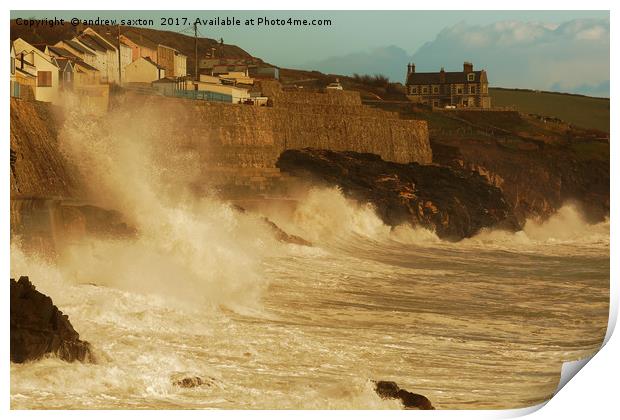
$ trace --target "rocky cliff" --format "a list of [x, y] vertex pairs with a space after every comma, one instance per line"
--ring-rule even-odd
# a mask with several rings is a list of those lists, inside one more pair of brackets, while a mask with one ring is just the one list
[[597, 222], [609, 215], [610, 161], [609, 135], [603, 132], [577, 127], [555, 118], [549, 118], [510, 111], [471, 111], [465, 110], [439, 111], [415, 107], [411, 105], [385, 103], [376, 106], [399, 113], [401, 117], [427, 121], [434, 163], [459, 170], [476, 171], [501, 190], [521, 224], [528, 218], [546, 219], [566, 203], [577, 204], [590, 221]]
[[66, 199], [79, 197], [82, 193], [78, 174], [75, 170], [60, 152], [59, 148], [58, 131], [61, 124], [61, 115], [59, 109], [48, 103], [10, 98], [10, 145], [12, 158], [11, 163], [11, 198], [28, 197], [54, 197]]
[[570, 202], [579, 205], [588, 219], [595, 222], [609, 215], [610, 162], [609, 155], [609, 141], [603, 133], [581, 129], [564, 124], [554, 124], [543, 122], [515, 112], [490, 113], [486, 116], [463, 112], [457, 115], [462, 119], [462, 133], [435, 130], [430, 137], [434, 155], [434, 162], [456, 169], [472, 170], [481, 174], [492, 184], [500, 188], [521, 223], [528, 217], [547, 218], [565, 204]]
[[485, 178], [475, 172], [458, 170], [432, 165], [422, 165], [415, 163], [403, 164], [384, 161], [378, 155], [311, 149], [285, 151], [278, 161], [278, 166], [283, 170], [294, 175], [330, 185], [338, 185], [346, 195], [359, 201], [373, 203], [378, 214], [387, 225], [395, 226], [405, 223], [424, 227], [435, 231], [440, 238], [457, 240], [474, 235], [482, 228], [496, 226], [514, 230], [519, 228], [510, 206], [505, 200], [500, 190], [488, 184]]

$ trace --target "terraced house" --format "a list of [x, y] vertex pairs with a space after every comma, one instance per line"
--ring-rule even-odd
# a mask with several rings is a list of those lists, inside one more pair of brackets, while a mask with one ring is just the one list
[[487, 75], [485, 70], [474, 71], [472, 63], [466, 61], [463, 65], [463, 71], [457, 72], [446, 72], [443, 67], [439, 72], [416, 73], [414, 64], [408, 63], [406, 83], [408, 98], [413, 102], [441, 108], [450, 107], [491, 108], [491, 102], [488, 90], [488, 82]]

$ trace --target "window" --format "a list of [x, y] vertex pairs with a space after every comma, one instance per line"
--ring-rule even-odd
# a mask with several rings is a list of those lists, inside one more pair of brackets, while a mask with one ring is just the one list
[[475, 74], [473, 73], [469, 73], [467, 76], [467, 80], [470, 81], [475, 81]]
[[51, 87], [52, 85], [52, 72], [50, 71], [38, 71], [37, 74], [37, 86], [42, 87]]
[[428, 92], [428, 86], [427, 88], [426, 86], [422, 88], [422, 92], [423, 94], [427, 94]]
[[433, 102], [433, 106], [435, 107], [439, 107], [439, 102], [440, 101], [436, 100], [434, 101]]
[[412, 94], [416, 94], [418, 93], [418, 89], [417, 86], [412, 86], [411, 88], [411, 92]]
[[470, 88], [470, 94], [475, 94], [476, 92], [476, 87], [475, 85], [471, 85]]
[[433, 92], [434, 94], [438, 94], [439, 92], [439, 88], [438, 86], [434, 86], [433, 88]]
[[457, 94], [461, 94], [463, 93], [463, 89], [462, 87], [458, 87], [457, 90]]

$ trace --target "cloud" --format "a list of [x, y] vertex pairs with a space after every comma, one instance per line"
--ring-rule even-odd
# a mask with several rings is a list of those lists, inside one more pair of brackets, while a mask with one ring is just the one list
[[415, 62], [417, 71], [437, 71], [442, 67], [449, 71], [459, 71], [464, 61], [472, 61], [476, 67], [487, 70], [491, 85], [495, 86], [553, 90], [602, 96], [609, 96], [610, 36], [610, 19], [577, 19], [560, 24], [535, 22], [503, 21], [483, 26], [460, 23], [442, 30], [433, 41], [427, 42], [412, 56], [399, 46], [388, 46], [307, 63], [298, 67], [310, 70], [318, 70], [329, 73], [350, 75], [354, 73], [367, 74], [384, 74], [394, 81], [404, 81], [407, 62]]
[[461, 23], [443, 30], [437, 35], [436, 39], [423, 45], [413, 56], [418, 71], [436, 71], [442, 66], [448, 69], [456, 70], [461, 68], [463, 61], [472, 61], [477, 68], [483, 68], [487, 70], [491, 85], [496, 86], [541, 89], [580, 93], [590, 92], [609, 97], [609, 90], [604, 83], [609, 81], [609, 53], [610, 43], [608, 19], [579, 19], [556, 25], [534, 22], [505, 21], [483, 26]]

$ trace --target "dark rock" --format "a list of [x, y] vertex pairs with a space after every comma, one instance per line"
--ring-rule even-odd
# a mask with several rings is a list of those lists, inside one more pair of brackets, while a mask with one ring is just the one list
[[359, 201], [373, 203], [378, 215], [387, 225], [396, 226], [405, 223], [422, 226], [435, 231], [440, 238], [458, 240], [475, 235], [480, 229], [487, 227], [498, 227], [517, 231], [520, 226], [513, 214], [511, 208], [498, 188], [489, 184], [485, 178], [478, 173], [433, 165], [422, 165], [415, 163], [403, 164], [384, 161], [377, 155], [352, 152], [340, 152], [312, 149], [286, 150], [280, 155], [277, 165], [281, 170], [293, 175], [341, 187], [345, 195]]
[[[282, 242], [295, 244], [305, 246], [312, 246], [312, 243], [298, 236], [289, 234], [283, 230], [268, 218], [266, 217], [262, 217], [261, 220], [267, 224], [271, 228], [275, 235], [276, 239]], [[232, 208], [236, 211], [244, 214], [247, 212], [246, 209], [236, 204], [231, 204]]]
[[298, 236], [289, 234], [287, 233], [266, 217], [263, 217], [263, 221], [272, 229], [277, 240], [282, 242], [295, 244], [305, 246], [312, 246], [312, 243]]
[[399, 388], [395, 382], [387, 381], [375, 381], [375, 390], [380, 397], [384, 399], [400, 399], [405, 409], [435, 410], [428, 398], [420, 394], [416, 394]]
[[188, 376], [184, 377], [173, 377], [172, 380], [173, 385], [183, 388], [193, 388], [203, 386], [212, 386], [214, 382], [214, 378], [203, 378], [199, 376]]
[[89, 343], [79, 339], [79, 335], [74, 329], [68, 319], [53, 303], [51, 298], [37, 291], [35, 287], [26, 276], [21, 276], [17, 282], [11, 278], [10, 301], [10, 356], [12, 362], [19, 363], [38, 359], [49, 353], [54, 354], [66, 361], [94, 361]]

